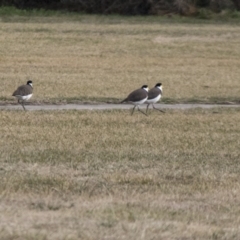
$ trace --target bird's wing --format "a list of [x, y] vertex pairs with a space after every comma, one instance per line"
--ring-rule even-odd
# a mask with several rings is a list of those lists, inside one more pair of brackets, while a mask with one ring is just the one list
[[129, 94], [129, 95], [127, 99], [128, 101], [132, 101], [135, 102], [140, 101], [145, 98], [147, 98], [148, 94], [147, 91], [146, 91], [143, 89], [138, 89], [136, 90]]
[[22, 95], [20, 96], [25, 96], [31, 94], [32, 94], [33, 90], [31, 86], [27, 85], [23, 85], [19, 87], [18, 88], [15, 92], [14, 90], [13, 96]]
[[150, 89], [148, 93], [148, 99], [152, 99], [156, 98], [159, 94], [162, 94], [161, 90], [159, 88], [153, 87], [155, 88]]

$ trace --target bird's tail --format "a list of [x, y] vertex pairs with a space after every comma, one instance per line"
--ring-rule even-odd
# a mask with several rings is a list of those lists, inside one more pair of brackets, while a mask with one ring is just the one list
[[123, 100], [119, 103], [122, 103], [127, 102], [127, 98]]

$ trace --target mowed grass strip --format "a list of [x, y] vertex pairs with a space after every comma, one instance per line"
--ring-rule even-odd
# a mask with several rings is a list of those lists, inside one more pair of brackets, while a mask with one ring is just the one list
[[0, 202], [0, 233], [6, 239], [103, 239], [107, 238], [116, 239], [239, 239], [239, 199], [240, 195], [239, 168], [239, 147], [240, 111], [236, 109], [221, 109], [203, 110], [197, 109], [182, 111], [168, 111], [164, 114], [151, 110], [149, 117], [136, 112], [132, 117], [128, 111], [59, 111], [45, 112], [1, 111], [0, 166]]
[[80, 16], [42, 17], [9, 17], [7, 21], [4, 17], [0, 23], [0, 42], [1, 46], [0, 68], [1, 74], [0, 79], [1, 83], [0, 96], [1, 103], [13, 102], [12, 93], [18, 85], [25, 83], [28, 79], [32, 79], [34, 84], [34, 95], [31, 102], [53, 102], [110, 101], [117, 102], [125, 97], [131, 91], [147, 83], [151, 88], [158, 82], [162, 82], [164, 87], [164, 97], [161, 101], [168, 102], [239, 102], [240, 86], [238, 79], [240, 74], [240, 35], [238, 22], [226, 24], [214, 21], [198, 22], [194, 21], [182, 22], [175, 19], [168, 19], [160, 17], [138, 17], [94, 16], [78, 15]]

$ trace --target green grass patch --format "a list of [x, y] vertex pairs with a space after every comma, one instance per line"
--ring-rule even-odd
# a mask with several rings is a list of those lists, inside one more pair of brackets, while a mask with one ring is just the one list
[[[35, 17], [33, 16], [40, 17], [58, 16], [60, 16], [68, 15], [68, 13], [66, 12], [64, 13], [60, 11], [47, 10], [43, 9], [19, 9], [15, 7], [7, 6], [3, 6], [1, 7], [0, 8], [0, 15], [2, 16], [6, 16], [10, 17], [14, 16], [31, 17]], [[69, 14], [70, 15], [70, 12]]]

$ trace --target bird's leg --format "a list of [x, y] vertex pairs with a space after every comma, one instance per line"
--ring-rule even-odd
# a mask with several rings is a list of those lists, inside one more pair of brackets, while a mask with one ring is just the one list
[[148, 109], [150, 104], [147, 105], [146, 114], [147, 114]]
[[140, 110], [139, 106], [138, 109], [138, 110], [142, 113], [147, 116], [147, 114]]
[[23, 108], [26, 112], [26, 110], [24, 106], [24, 102], [23, 100], [21, 104]]
[[134, 110], [136, 107], [136, 105], [135, 105], [131, 113], [132, 116], [134, 111]]
[[166, 112], [162, 110], [155, 107], [154, 104], [152, 104], [153, 108], [154, 109], [164, 113]]

